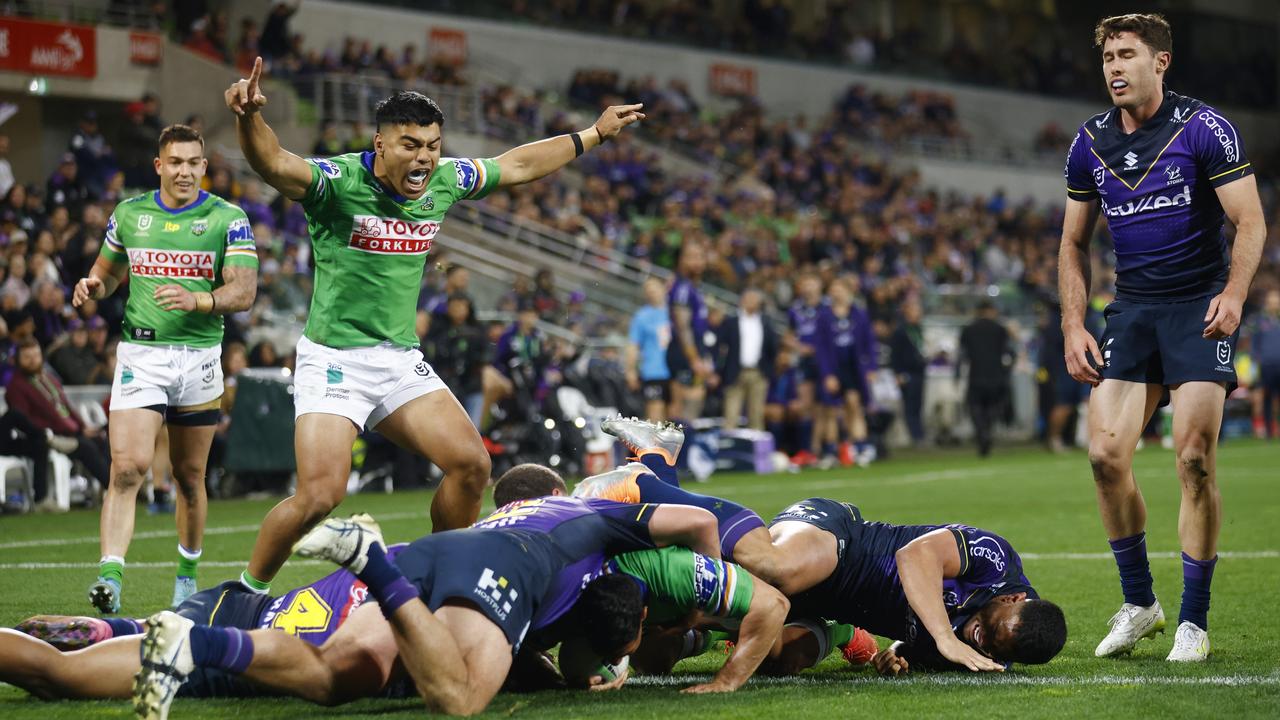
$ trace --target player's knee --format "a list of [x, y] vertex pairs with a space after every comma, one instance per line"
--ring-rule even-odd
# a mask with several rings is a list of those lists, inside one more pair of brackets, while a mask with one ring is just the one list
[[468, 492], [479, 495], [483, 494], [490, 481], [491, 467], [491, 461], [488, 453], [484, 451], [483, 446], [479, 446], [475, 451], [465, 453], [456, 460], [445, 470], [447, 476], [457, 479]]
[[295, 497], [295, 502], [302, 516], [304, 526], [309, 528], [322, 521], [341, 503], [344, 493], [332, 491], [325, 489], [318, 489], [305, 492], [299, 491]]
[[1185, 491], [1194, 495], [1198, 495], [1208, 489], [1214, 482], [1207, 450], [1202, 443], [1191, 443], [1178, 450], [1177, 459], [1180, 480]]
[[174, 478], [184, 496], [191, 497], [203, 488], [205, 480], [205, 467], [203, 463], [194, 463], [184, 462], [174, 466]]
[[151, 459], [123, 453], [112, 457], [110, 485], [116, 491], [136, 491], [142, 484], [151, 464]]
[[1128, 477], [1130, 469], [1130, 457], [1113, 443], [1095, 443], [1090, 444], [1089, 453], [1089, 460], [1096, 484], [1109, 485], [1121, 482]]

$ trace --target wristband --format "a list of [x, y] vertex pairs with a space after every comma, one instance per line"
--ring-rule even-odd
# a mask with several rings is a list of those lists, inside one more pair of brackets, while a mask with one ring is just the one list
[[580, 133], [575, 132], [570, 136], [574, 145], [575, 151], [575, 158], [580, 156], [585, 152], [584, 144], [580, 136]]

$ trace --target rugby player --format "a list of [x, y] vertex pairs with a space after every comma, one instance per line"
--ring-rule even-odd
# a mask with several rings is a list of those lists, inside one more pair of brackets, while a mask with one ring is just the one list
[[699, 285], [706, 266], [706, 249], [695, 239], [687, 239], [680, 247], [674, 280], [668, 292], [667, 303], [669, 308], [671, 337], [666, 349], [667, 366], [671, 377], [669, 418], [700, 418], [708, 387], [714, 388], [718, 383], [706, 338], [709, 328], [707, 307]]
[[301, 203], [307, 215], [316, 263], [315, 289], [304, 335], [298, 342], [295, 379], [296, 449], [298, 477], [296, 493], [267, 513], [242, 582], [255, 592], [265, 592], [296, 541], [343, 500], [350, 463], [350, 446], [363, 427], [374, 428], [400, 446], [424, 456], [446, 472], [430, 508], [434, 531], [462, 528], [476, 521], [491, 465], [478, 432], [461, 406], [416, 348], [415, 314], [425, 257], [443, 218], [456, 201], [482, 198], [497, 188], [536, 181], [644, 117], [639, 105], [609, 106], [590, 129], [521, 146], [492, 159], [441, 158], [443, 114], [434, 101], [414, 91], [401, 92], [377, 104], [377, 131], [371, 151], [308, 161], [284, 149], [259, 112], [268, 100], [259, 87], [262, 63], [257, 59], [249, 78], [234, 83], [225, 93], [226, 106], [236, 115], [239, 142], [252, 169], [282, 194]]
[[[473, 714], [484, 709], [503, 683], [527, 633], [540, 631], [559, 621], [580, 601], [600, 604], [589, 625], [591, 648], [602, 657], [619, 657], [632, 651], [640, 640], [641, 591], [633, 581], [605, 575], [584, 584], [585, 576], [598, 575], [608, 555], [680, 543], [714, 560], [720, 557], [714, 517], [700, 508], [653, 505], [626, 505], [605, 501], [550, 497], [507, 505], [469, 529], [433, 534], [410, 543], [391, 563], [377, 527], [370, 518], [328, 519], [297, 543], [300, 556], [331, 560], [352, 571], [366, 586], [389, 624], [391, 641], [422, 699], [430, 708], [453, 714]], [[201, 627], [174, 613], [164, 612], [150, 617], [134, 694], [135, 708], [144, 718], [164, 718], [175, 692], [195, 667], [210, 667], [242, 675], [259, 685], [322, 702], [343, 701], [352, 684], [339, 675], [307, 643], [284, 633]], [[584, 587], [597, 587], [595, 599], [584, 595]], [[378, 641], [377, 633], [369, 633], [364, 641]]]
[[222, 316], [249, 309], [256, 295], [258, 259], [249, 222], [243, 210], [199, 188], [207, 167], [203, 137], [186, 125], [171, 125], [161, 132], [154, 164], [161, 188], [120, 202], [110, 217], [100, 254], [88, 275], [75, 284], [72, 306], [110, 296], [128, 277], [130, 288], [110, 401], [109, 432], [111, 471], [100, 518], [100, 560], [98, 576], [89, 589], [89, 602], [102, 613], [119, 613], [126, 553], [133, 535], [137, 494], [153, 461], [158, 435], [168, 424], [169, 453], [177, 489], [178, 564], [172, 602], [175, 607], [194, 592], [207, 510], [205, 479], [206, 464], [218, 420], [223, 384], [221, 364]]
[[800, 277], [796, 284], [796, 299], [788, 311], [788, 319], [795, 347], [799, 357], [798, 367], [801, 380], [796, 390], [795, 405], [799, 416], [797, 422], [796, 452], [793, 458], [794, 464], [807, 467], [817, 461], [816, 453], [817, 447], [814, 426], [817, 410], [818, 386], [821, 374], [817, 360], [818, 335], [820, 318], [828, 311], [823, 295], [821, 280], [817, 275], [810, 273]]
[[[1184, 591], [1170, 661], [1204, 661], [1210, 653], [1207, 621], [1221, 515], [1216, 473], [1216, 448], [1227, 391], [1236, 381], [1233, 357], [1243, 304], [1259, 261], [1266, 230], [1253, 171], [1236, 128], [1209, 104], [1165, 89], [1163, 80], [1171, 62], [1171, 28], [1160, 14], [1133, 14], [1104, 18], [1095, 29], [1095, 44], [1102, 49], [1103, 72], [1114, 107], [1087, 120], [1073, 139], [1065, 170], [1068, 191], [1059, 259], [1059, 282], [1066, 363], [1073, 379], [1095, 386], [1089, 401], [1090, 457], [1102, 521], [1118, 565], [1124, 601], [1095, 653], [1099, 657], [1123, 655], [1165, 627], [1164, 613], [1153, 592], [1145, 541], [1146, 508], [1132, 471], [1132, 459], [1140, 434], [1168, 388], [1174, 405], [1173, 440], [1182, 495], [1179, 522]], [[1104, 311], [1106, 327], [1099, 346], [1084, 325], [1089, 286], [1089, 245], [1099, 214], [1105, 214], [1116, 256], [1116, 299]], [[1230, 256], [1223, 232], [1224, 216], [1237, 228]]]
[[822, 467], [834, 466], [836, 443], [839, 433], [838, 411], [843, 408], [849, 443], [853, 450], [853, 458], [859, 466], [867, 466], [874, 460], [875, 448], [868, 440], [866, 407], [871, 397], [867, 380], [868, 373], [874, 370], [875, 342], [869, 318], [864, 310], [855, 306], [853, 290], [846, 279], [837, 278], [830, 285], [828, 291], [830, 301], [818, 314], [815, 357], [820, 383], [818, 396], [822, 398], [824, 407], [821, 416]]

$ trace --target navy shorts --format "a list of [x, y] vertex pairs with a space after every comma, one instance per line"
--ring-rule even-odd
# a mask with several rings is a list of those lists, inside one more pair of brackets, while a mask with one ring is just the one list
[[[176, 614], [191, 620], [200, 626], [232, 627], [247, 630], [257, 629], [261, 618], [275, 598], [268, 595], [248, 592], [238, 581], [227, 581], [213, 588], [195, 593], [175, 609]], [[257, 686], [238, 675], [211, 668], [197, 667], [178, 691], [178, 697], [210, 698], [275, 696], [281, 693]]]
[[819, 399], [828, 406], [839, 407], [844, 406], [844, 395], [851, 390], [857, 392], [864, 403], [868, 400], [869, 394], [865, 376], [855, 363], [846, 363], [842, 362], [837, 364], [834, 374], [838, 381], [840, 386], [839, 392], [834, 394], [827, 392], [824, 381], [819, 382], [817, 387]]
[[1100, 342], [1104, 363], [1101, 371], [1103, 378], [1169, 386], [1195, 381], [1225, 383], [1230, 390], [1235, 384], [1234, 353], [1240, 330], [1227, 339], [1215, 340], [1203, 338], [1204, 320], [1212, 296], [1205, 296], [1194, 300], [1156, 304], [1117, 300], [1108, 305], [1104, 312], [1106, 326]]
[[859, 508], [855, 505], [823, 498], [809, 498], [793, 504], [779, 512], [770, 522], [770, 526], [785, 521], [801, 521], [834, 534], [840, 542], [839, 546], [842, 550], [847, 542], [857, 537], [863, 520]]
[[800, 380], [802, 382], [820, 383], [821, 379], [821, 374], [815, 354], [806, 356], [801, 356], [797, 366], [799, 370]]
[[674, 341], [667, 347], [667, 363], [670, 374], [673, 381], [685, 386], [691, 386], [694, 381], [694, 371], [678, 342]]
[[1055, 382], [1055, 404], [1060, 406], [1064, 405], [1075, 406], [1089, 399], [1091, 389], [1089, 385], [1075, 380], [1064, 370], [1057, 376]]
[[514, 651], [518, 650], [533, 618], [536, 602], [544, 596], [561, 566], [555, 559], [549, 536], [543, 534], [475, 529], [466, 529], [426, 536], [408, 545], [393, 561], [406, 578], [418, 588], [421, 598], [430, 610], [435, 611], [451, 600], [465, 601], [477, 608], [502, 630]]
[[660, 380], [642, 380], [641, 394], [646, 402], [669, 402], [670, 398], [670, 380], [666, 379]]

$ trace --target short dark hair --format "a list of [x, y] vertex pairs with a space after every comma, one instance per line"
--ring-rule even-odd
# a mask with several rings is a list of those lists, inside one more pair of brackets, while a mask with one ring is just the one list
[[644, 605], [639, 583], [631, 577], [623, 574], [604, 574], [587, 584], [575, 606], [580, 622], [578, 627], [589, 628], [588, 642], [593, 652], [608, 661], [614, 658], [639, 634]]
[[[41, 350], [43, 349], [39, 341], [33, 337], [25, 337], [17, 343], [17, 348], [18, 352], [32, 348], [35, 348]], [[23, 317], [14, 324], [20, 324], [29, 318]]]
[[1013, 657], [1004, 659], [1027, 664], [1043, 664], [1048, 662], [1060, 652], [1066, 643], [1067, 629], [1064, 615], [1060, 607], [1050, 601], [1036, 599], [1021, 603], [1020, 619], [1014, 632]]
[[444, 114], [436, 102], [422, 93], [406, 90], [395, 94], [379, 102], [375, 109], [375, 121], [379, 131], [385, 125], [407, 124], [425, 126], [436, 124], [443, 128]]
[[501, 507], [516, 501], [548, 496], [558, 489], [563, 492], [567, 489], [564, 481], [553, 469], [533, 463], [518, 464], [504, 473], [496, 482], [493, 490], [495, 506]]
[[204, 140], [201, 134], [196, 130], [188, 125], [180, 124], [172, 124], [163, 129], [159, 136], [158, 147], [161, 152], [169, 144], [177, 142], [199, 142], [203, 151], [204, 145]]
[[1107, 40], [1125, 32], [1131, 32], [1155, 52], [1172, 52], [1171, 26], [1163, 15], [1156, 13], [1132, 13], [1108, 17], [1101, 19], [1095, 29], [1095, 47], [1102, 48]]

